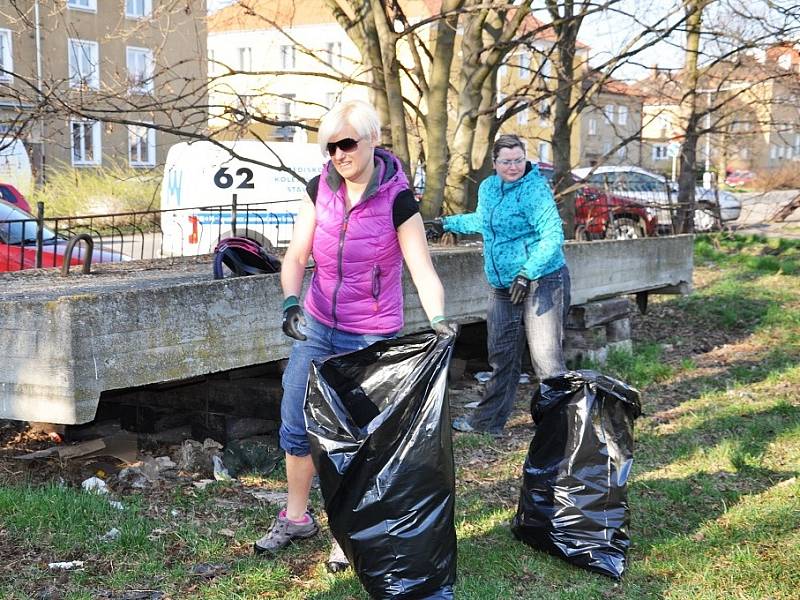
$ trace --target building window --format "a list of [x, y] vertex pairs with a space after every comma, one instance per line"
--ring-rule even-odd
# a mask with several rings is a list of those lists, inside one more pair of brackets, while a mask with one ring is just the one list
[[155, 166], [155, 130], [144, 125], [129, 125], [128, 131], [129, 163], [131, 167], [150, 167]]
[[501, 64], [498, 70], [498, 75], [499, 81], [501, 81], [507, 79], [508, 73], [508, 68], [506, 63], [502, 63], [504, 64]]
[[153, 54], [151, 50], [145, 48], [127, 47], [126, 52], [129, 91], [132, 93], [145, 93], [153, 91]]
[[506, 94], [501, 92], [497, 92], [497, 105], [496, 114], [499, 118], [505, 111], [504, 103], [505, 105]]
[[280, 109], [279, 111], [281, 119], [288, 121], [293, 119], [295, 110], [295, 94], [285, 94], [282, 98], [279, 105]]
[[652, 160], [657, 161], [666, 160], [668, 157], [667, 144], [654, 144], [652, 148]]
[[626, 125], [628, 116], [628, 107], [624, 105], [618, 106], [617, 121], [619, 125]]
[[339, 67], [342, 63], [342, 42], [328, 42], [326, 47], [327, 59], [327, 65]]
[[339, 100], [339, 92], [326, 92], [326, 107], [329, 108], [333, 107]]
[[549, 142], [539, 142], [538, 146], [539, 162], [550, 162], [550, 146]]
[[597, 135], [597, 122], [596, 118], [592, 117], [590, 117], [588, 123], [588, 135], [593, 136]]
[[95, 12], [97, 12], [96, 4], [96, 0], [68, 0], [66, 5], [70, 8], [73, 8]]
[[528, 114], [529, 108], [526, 102], [524, 108], [517, 113], [517, 124], [524, 125], [528, 123]]
[[519, 56], [519, 78], [526, 78], [530, 76], [530, 72], [531, 58], [527, 52], [523, 50]]
[[795, 134], [794, 145], [794, 152], [795, 156], [800, 156], [800, 134]]
[[621, 146], [623, 147], [618, 148], [616, 153], [618, 158], [622, 159], [626, 158], [627, 154], [627, 147], [625, 146]]
[[611, 149], [612, 145], [610, 142], [605, 142], [603, 146], [603, 153], [606, 157], [607, 156], [611, 153]]
[[550, 107], [548, 101], [541, 101], [539, 105], [539, 124], [542, 126], [546, 126], [549, 124], [550, 114]]
[[68, 60], [70, 83], [70, 87], [89, 87], [95, 89], [99, 89], [99, 47], [97, 42], [74, 39], [68, 39]]
[[101, 164], [101, 131], [100, 122], [96, 121], [82, 120], [70, 121], [71, 137], [72, 155], [72, 164], [75, 166], [92, 166]]
[[12, 34], [10, 30], [6, 29], [0, 29], [0, 81], [11, 81], [13, 78], [13, 57]]
[[614, 105], [606, 105], [603, 110], [605, 116], [609, 123], [613, 123], [614, 121]]
[[152, 4], [151, 0], [126, 0], [125, 16], [131, 18], [143, 18], [149, 16], [152, 10]]
[[252, 71], [252, 47], [242, 47], [238, 49], [239, 71]]
[[543, 57], [541, 64], [541, 74], [543, 77], [548, 78], [551, 76], [552, 68], [552, 63], [547, 57]]
[[287, 69], [292, 69], [296, 68], [296, 49], [294, 45], [281, 45], [280, 48], [281, 60], [281, 64], [282, 68]]

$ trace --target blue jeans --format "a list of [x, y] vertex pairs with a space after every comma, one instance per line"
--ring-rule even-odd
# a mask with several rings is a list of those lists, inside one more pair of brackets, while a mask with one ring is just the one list
[[531, 282], [531, 287], [525, 301], [517, 305], [511, 304], [508, 289], [493, 288], [490, 293], [487, 311], [488, 358], [493, 374], [487, 383], [484, 396], [468, 421], [474, 429], [495, 433], [502, 431], [513, 409], [521, 368], [521, 360], [525, 342], [527, 337], [532, 365], [539, 380], [562, 373], [566, 371], [563, 353], [563, 330], [570, 304], [570, 279], [568, 269], [565, 267]]
[[305, 318], [308, 324], [302, 329], [308, 340], [294, 342], [287, 366], [282, 377], [283, 393], [281, 404], [281, 423], [279, 434], [281, 448], [289, 454], [296, 456], [306, 456], [310, 454], [310, 447], [307, 436], [303, 409], [306, 393], [306, 388], [312, 360], [325, 358], [332, 355], [360, 350], [375, 342], [392, 338], [396, 334], [380, 335], [368, 335], [351, 333], [328, 327], [306, 313]]

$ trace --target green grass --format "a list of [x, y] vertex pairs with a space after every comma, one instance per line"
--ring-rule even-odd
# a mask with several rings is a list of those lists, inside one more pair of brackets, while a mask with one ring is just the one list
[[[620, 583], [578, 569], [517, 542], [508, 530], [519, 493], [519, 476], [530, 439], [528, 433], [502, 441], [479, 435], [457, 435], [454, 443], [457, 471], [456, 525], [459, 542], [457, 599], [530, 599], [785, 599], [796, 598], [800, 582], [800, 279], [796, 270], [798, 244], [708, 235], [697, 239], [698, 286], [693, 296], [658, 301], [676, 321], [695, 331], [722, 333], [730, 348], [725, 361], [709, 360], [701, 353], [675, 356], [675, 339], [635, 344], [632, 353], [613, 352], [602, 369], [642, 389], [644, 414], [636, 423], [636, 453], [629, 493], [632, 544], [628, 571]], [[221, 508], [219, 499], [235, 499], [244, 492], [236, 485], [215, 485], [202, 492], [177, 488], [155, 503], [147, 495], [124, 497], [126, 511], [115, 511], [104, 498], [57, 486], [35, 487], [22, 482], [0, 488], [0, 549], [14, 549], [0, 564], [0, 598], [30, 598], [39, 590], [54, 587], [67, 599], [102, 597], [100, 592], [155, 589], [175, 598], [348, 600], [368, 598], [352, 572], [329, 576], [322, 566], [329, 544], [328, 533], [295, 546], [273, 561], [250, 556], [250, 544], [262, 533], [276, 507]], [[58, 576], [47, 571], [45, 561], [86, 559], [86, 569]], [[208, 581], [191, 573], [197, 563], [223, 564], [226, 572]], [[247, 477], [243, 485], [283, 486], [280, 468], [267, 479]], [[117, 543], [100, 542], [99, 537], [114, 525], [123, 532]], [[515, 419], [525, 421], [526, 402], [519, 402]], [[224, 527], [236, 532], [232, 539], [218, 533]], [[321, 500], [314, 495], [313, 503], [320, 514]]]
[[49, 175], [46, 183], [35, 190], [29, 201], [35, 212], [36, 201], [45, 203], [45, 217], [90, 215], [152, 210], [158, 210], [160, 206], [160, 195], [161, 173], [160, 169], [138, 170], [120, 167], [109, 167], [101, 169], [71, 169], [55, 170]]

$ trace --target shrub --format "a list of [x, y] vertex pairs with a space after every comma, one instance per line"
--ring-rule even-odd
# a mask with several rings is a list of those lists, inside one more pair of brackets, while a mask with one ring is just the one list
[[35, 206], [35, 202], [44, 202], [46, 217], [59, 216], [95, 215], [136, 211], [155, 210], [159, 208], [159, 197], [162, 169], [138, 170], [120, 167], [111, 167], [94, 170], [73, 169], [67, 168], [49, 174], [46, 184], [40, 187], [32, 194], [31, 205]]

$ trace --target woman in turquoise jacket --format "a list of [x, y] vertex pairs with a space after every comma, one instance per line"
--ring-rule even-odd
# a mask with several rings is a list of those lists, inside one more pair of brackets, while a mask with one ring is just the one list
[[481, 182], [476, 212], [444, 217], [428, 225], [429, 237], [436, 237], [445, 232], [482, 234], [484, 242], [484, 270], [491, 288], [487, 310], [488, 358], [493, 370], [483, 398], [471, 416], [456, 419], [452, 425], [457, 431], [501, 433], [513, 408], [525, 342], [527, 338], [532, 364], [540, 381], [566, 371], [563, 355], [563, 324], [569, 307], [570, 281], [563, 250], [564, 238], [562, 224], [549, 184], [535, 165], [526, 160], [524, 142], [517, 135], [501, 135], [492, 147], [495, 173]]

